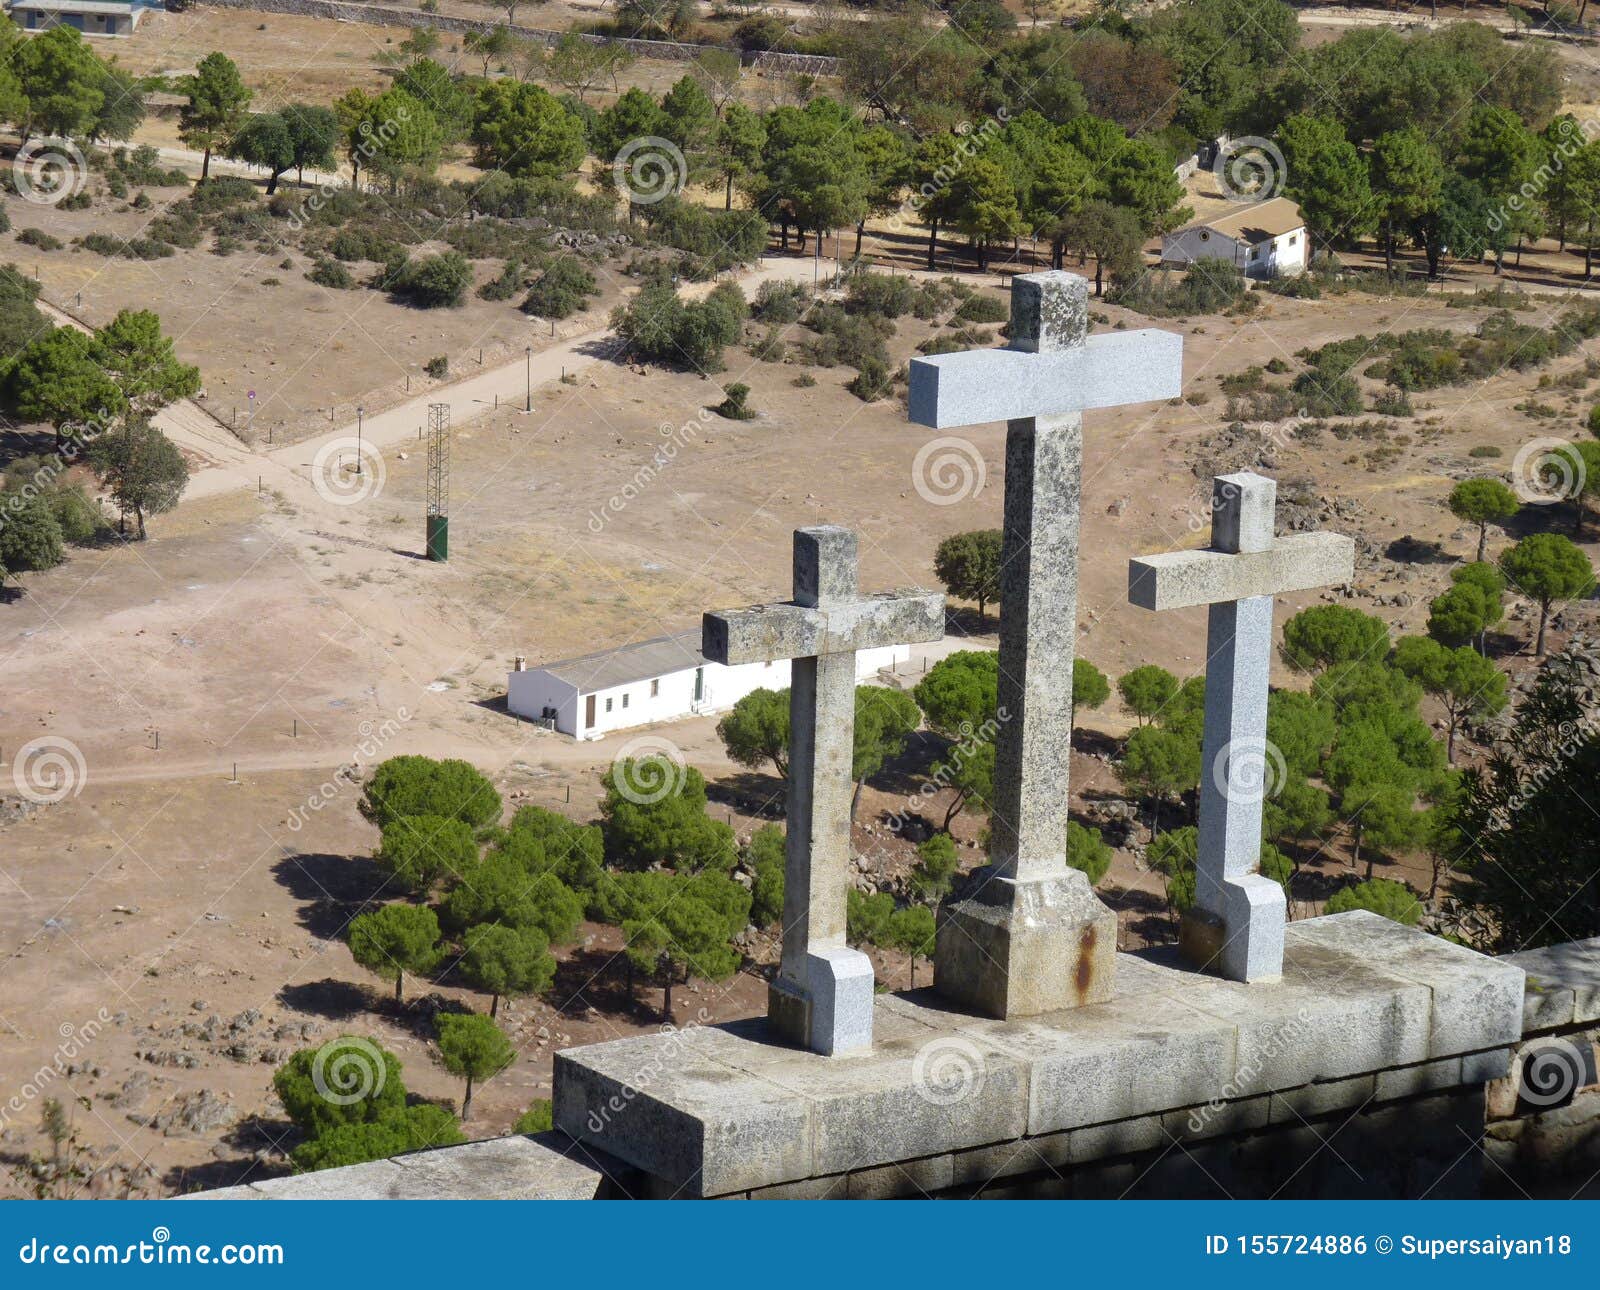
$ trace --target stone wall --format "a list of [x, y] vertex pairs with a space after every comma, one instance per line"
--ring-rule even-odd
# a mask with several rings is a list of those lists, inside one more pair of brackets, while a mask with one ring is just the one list
[[[753, 1023], [686, 1029], [669, 1037], [567, 1050], [558, 1055], [557, 1115], [564, 1099], [590, 1122], [532, 1138], [508, 1137], [202, 1194], [199, 1198], [662, 1198], [706, 1194], [751, 1198], [941, 1196], [1011, 1198], [1460, 1198], [1489, 1194], [1566, 1196], [1600, 1171], [1600, 1084], [1592, 1082], [1600, 1024], [1600, 938], [1492, 960], [1361, 914], [1292, 924], [1303, 976], [1257, 994], [1214, 978], [1173, 976], [1068, 1020], [1076, 1029], [955, 1019], [956, 1030], [936, 1038], [939, 1062], [983, 1058], [976, 1101], [942, 1101], [926, 1084], [903, 1097], [890, 1085], [934, 1047], [913, 1028], [927, 1023], [917, 996], [883, 998], [878, 1054], [829, 1066], [830, 1059], [751, 1048]], [[772, 1185], [701, 1186], [703, 1168], [756, 1168], [776, 1131], [797, 1112], [754, 1088], [752, 1056], [772, 1070], [782, 1063], [794, 1098], [825, 1113], [808, 1131], [817, 1150], [831, 1138], [855, 1152], [877, 1139], [896, 1155], [864, 1155], [858, 1168], [799, 1168]], [[1530, 1090], [1530, 1067], [1552, 1043], [1579, 1057], [1571, 1086]], [[626, 1093], [604, 1096], [596, 1077], [628, 1056], [627, 1044], [645, 1048], [653, 1063], [629, 1078]], [[614, 1145], [645, 1159], [637, 1135], [647, 1135], [654, 1169], [627, 1162], [598, 1146], [595, 1117], [627, 1127]], [[1521, 1008], [1507, 1036], [1499, 1018], [1504, 984], [1517, 984]], [[1006, 1120], [1022, 1053], [1031, 1049], [1019, 1119]], [[1210, 1044], [1205, 1017], [1228, 1018], [1229, 1044]], [[717, 1106], [696, 1102], [685, 1088], [709, 1078]], [[1308, 1005], [1304, 994], [1329, 970], [1327, 998]], [[1152, 967], [1129, 960], [1118, 966], [1126, 985]], [[1186, 995], [1200, 1016], [1181, 1016]]]
[[[433, 28], [443, 32], [489, 32], [506, 24], [378, 5], [330, 0], [206, 0], [206, 4], [220, 7], [411, 28]], [[742, 64], [762, 73], [826, 76], [838, 74], [838, 60], [830, 57], [779, 52], [739, 51]], [[596, 44], [614, 44], [639, 57], [670, 61], [694, 61], [708, 48], [722, 48], [676, 42], [610, 37], [579, 33], [581, 39]], [[516, 25], [508, 28], [515, 36], [553, 46], [567, 33]]]

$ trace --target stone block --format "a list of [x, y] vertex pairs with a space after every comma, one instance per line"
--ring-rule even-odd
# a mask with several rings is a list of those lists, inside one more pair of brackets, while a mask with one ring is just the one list
[[1376, 1075], [1375, 1101], [1381, 1102], [1459, 1086], [1462, 1082], [1462, 1064], [1460, 1058], [1447, 1058], [1402, 1068], [1379, 1071]]
[[816, 1052], [829, 1055], [867, 1048], [871, 1046], [874, 1005], [874, 972], [870, 959], [862, 952], [845, 947], [811, 952], [806, 957], [806, 985], [811, 995], [809, 1047]]
[[269, 1197], [251, 1185], [238, 1185], [229, 1187], [175, 1196], [175, 1200], [263, 1200]]
[[1344, 949], [1385, 972], [1427, 985], [1432, 995], [1429, 1058], [1513, 1045], [1521, 1038], [1526, 976], [1520, 966], [1487, 956], [1362, 910], [1296, 923], [1297, 932], [1324, 945]]
[[1163, 1147], [1170, 1141], [1159, 1115], [1146, 1115], [1105, 1124], [1091, 1125], [1070, 1132], [1070, 1159], [1074, 1165], [1107, 1158], [1133, 1154]]
[[848, 1175], [846, 1198], [851, 1200], [913, 1198], [927, 1197], [952, 1186], [952, 1156], [942, 1155], [852, 1172]]
[[1241, 1133], [1264, 1128], [1269, 1124], [1271, 1095], [1251, 1097], [1167, 1112], [1160, 1119], [1162, 1132], [1171, 1138], [1181, 1141], [1197, 1140]]
[[252, 1184], [253, 1188], [268, 1199], [291, 1200], [334, 1200], [423, 1199], [407, 1190], [408, 1175], [394, 1160], [381, 1160], [350, 1166], [266, 1180]]
[[1527, 1011], [1525, 1015], [1525, 1031], [1589, 1022], [1600, 1019], [1600, 937], [1505, 955], [1503, 961], [1524, 969], [1527, 979]]
[[1298, 1123], [1345, 1110], [1357, 1108], [1371, 1100], [1375, 1091], [1376, 1077], [1373, 1073], [1345, 1079], [1325, 1081], [1273, 1092], [1268, 1121], [1273, 1125]]
[[714, 1195], [812, 1176], [810, 1101], [758, 1075], [747, 1074], [705, 1054], [695, 1042], [671, 1043], [680, 1036], [645, 1036], [556, 1053], [554, 1119], [560, 1130], [613, 1154], [648, 1173], [690, 1189], [689, 1195]]
[[952, 1002], [993, 1018], [1027, 1017], [1097, 1002], [1110, 997], [1116, 960], [1117, 918], [1094, 894], [1083, 874], [1073, 869], [1058, 877], [1014, 882], [981, 868], [972, 876], [963, 896], [947, 901], [939, 908], [935, 960], [935, 988]]
[[406, 1172], [405, 1188], [409, 1193], [431, 1198], [533, 1200], [558, 1199], [594, 1199], [599, 1196], [608, 1175], [594, 1163], [583, 1160], [587, 1151], [564, 1134], [548, 1133], [535, 1136], [512, 1135], [403, 1155], [393, 1161]]
[[1258, 984], [1281, 979], [1287, 906], [1285, 893], [1280, 883], [1256, 873], [1223, 879], [1222, 883], [1223, 919], [1226, 933], [1220, 956], [1220, 973], [1231, 980]]
[[951, 1185], [955, 1187], [974, 1185], [979, 1191], [998, 1179], [1044, 1171], [1055, 1171], [1066, 1167], [1069, 1153], [1068, 1134], [1060, 1133], [1034, 1138], [1026, 1138], [959, 1152], [953, 1154]]
[[1464, 1055], [1462, 1061], [1461, 1082], [1465, 1085], [1497, 1081], [1509, 1075], [1511, 1064], [1511, 1049], [1501, 1049]]

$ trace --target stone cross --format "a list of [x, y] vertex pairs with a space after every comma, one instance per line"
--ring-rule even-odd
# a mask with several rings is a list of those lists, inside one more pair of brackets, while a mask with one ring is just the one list
[[934, 641], [943, 636], [944, 596], [919, 590], [863, 597], [858, 593], [856, 536], [837, 525], [800, 529], [794, 533], [793, 601], [703, 615], [703, 654], [725, 666], [791, 659], [790, 736], [782, 955], [779, 972], [769, 989], [769, 1018], [775, 1030], [788, 1040], [827, 1055], [871, 1045], [874, 980], [870, 959], [846, 946], [846, 902], [850, 879], [856, 651], [896, 644]]
[[1185, 917], [1181, 940], [1188, 956], [1234, 981], [1266, 981], [1281, 977], [1286, 906], [1283, 888], [1259, 873], [1263, 799], [1282, 774], [1281, 757], [1266, 738], [1275, 594], [1348, 582], [1353, 575], [1354, 545], [1350, 537], [1324, 531], [1275, 537], [1275, 480], [1244, 471], [1213, 479], [1211, 548], [1136, 558], [1129, 565], [1129, 599], [1134, 604], [1152, 611], [1206, 605], [1209, 609], [1195, 909]]
[[1030, 1015], [1109, 998], [1116, 945], [1116, 919], [1065, 859], [1076, 612], [1083, 411], [1174, 397], [1181, 391], [1181, 336], [1153, 330], [1087, 336], [1088, 283], [1077, 275], [1056, 271], [1016, 276], [1012, 281], [1009, 348], [956, 353], [911, 361], [909, 403], [910, 421], [937, 429], [1007, 420], [996, 753], [990, 864], [940, 910], [934, 984], [947, 997], [994, 1017]]

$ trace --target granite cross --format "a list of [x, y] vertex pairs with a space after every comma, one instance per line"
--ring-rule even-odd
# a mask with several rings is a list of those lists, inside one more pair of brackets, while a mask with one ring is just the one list
[[799, 529], [794, 534], [793, 601], [704, 615], [703, 653], [725, 666], [792, 659], [783, 940], [779, 972], [769, 989], [769, 1019], [782, 1037], [820, 1053], [832, 1054], [869, 1046], [872, 1033], [873, 969], [867, 956], [846, 946], [846, 908], [851, 853], [850, 820], [857, 650], [932, 641], [943, 636], [944, 596], [917, 590], [864, 597], [858, 593], [856, 537], [837, 525]]
[[1246, 471], [1213, 479], [1211, 549], [1135, 558], [1129, 566], [1129, 599], [1151, 611], [1209, 605], [1195, 909], [1184, 920], [1182, 942], [1189, 957], [1233, 980], [1260, 981], [1281, 977], [1286, 904], [1283, 888], [1259, 873], [1263, 799], [1282, 774], [1281, 756], [1266, 740], [1275, 594], [1348, 582], [1353, 574], [1353, 539], [1327, 531], [1274, 537], [1276, 481]]
[[1098, 1001], [1110, 996], [1117, 921], [1065, 858], [1076, 612], [1083, 411], [1175, 397], [1181, 390], [1181, 336], [1153, 330], [1087, 336], [1088, 284], [1078, 275], [1056, 271], [1016, 276], [1012, 281], [1009, 348], [966, 352], [912, 360], [908, 411], [912, 422], [938, 429], [1006, 420], [998, 701], [990, 865], [940, 910], [934, 985], [954, 1000], [996, 1017], [1027, 1015]]

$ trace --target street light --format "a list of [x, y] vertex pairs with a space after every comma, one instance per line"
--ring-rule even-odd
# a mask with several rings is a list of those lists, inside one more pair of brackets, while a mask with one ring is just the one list
[[357, 410], [358, 426], [357, 441], [358, 439], [357, 456], [354, 474], [362, 474], [362, 427], [363, 407], [358, 405]]
[[531, 345], [525, 348], [525, 385], [526, 389], [525, 402], [525, 412], [531, 413]]

